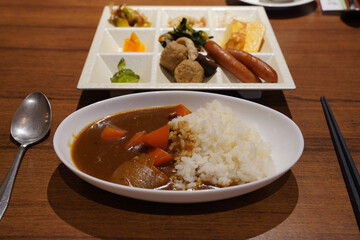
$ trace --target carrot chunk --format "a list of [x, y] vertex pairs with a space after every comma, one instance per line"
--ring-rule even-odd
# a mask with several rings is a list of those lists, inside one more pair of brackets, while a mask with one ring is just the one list
[[141, 144], [144, 143], [144, 136], [146, 135], [146, 131], [144, 130], [145, 131], [138, 132], [133, 135], [128, 141], [125, 145], [125, 148], [128, 149], [130, 148]]
[[176, 106], [175, 109], [176, 112], [178, 116], [183, 116], [187, 115], [191, 113], [191, 111], [182, 104], [180, 104]]
[[100, 137], [102, 141], [103, 140], [110, 140], [124, 137], [126, 135], [127, 131], [113, 125], [107, 125], [102, 132]]
[[149, 145], [158, 148], [162, 148], [160, 149], [166, 150], [168, 143], [169, 134], [170, 130], [170, 125], [166, 125], [149, 133], [144, 136], [144, 142]]
[[153, 166], [160, 166], [165, 164], [173, 160], [173, 159], [172, 155], [163, 150], [159, 148], [156, 148], [156, 149], [149, 153], [150, 158], [154, 160]]

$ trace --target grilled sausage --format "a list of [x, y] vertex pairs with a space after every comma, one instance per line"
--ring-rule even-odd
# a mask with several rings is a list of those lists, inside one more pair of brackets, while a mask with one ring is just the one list
[[266, 82], [275, 83], [278, 81], [278, 76], [275, 70], [265, 62], [249, 53], [239, 50], [232, 49], [228, 48], [226, 48], [226, 52], [227, 51], [232, 55], [239, 61], [242, 63], [259, 77], [266, 81]]
[[216, 62], [227, 70], [231, 73], [241, 81], [245, 83], [259, 83], [261, 82], [259, 78], [244, 65], [229, 53], [226, 51], [214, 41], [207, 41], [207, 42], [204, 47], [208, 53]]

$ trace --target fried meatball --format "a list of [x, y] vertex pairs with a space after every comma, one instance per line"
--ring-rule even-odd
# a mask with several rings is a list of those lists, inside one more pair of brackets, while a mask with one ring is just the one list
[[185, 37], [181, 37], [177, 39], [176, 42], [185, 46], [186, 46], [188, 53], [188, 58], [192, 60], [195, 60], [198, 56], [198, 51], [194, 44], [194, 42], [189, 38]]
[[203, 81], [204, 77], [204, 70], [200, 64], [196, 61], [190, 60], [191, 59], [186, 59], [181, 62], [175, 69], [174, 74], [175, 78], [178, 83], [200, 83]]
[[174, 41], [169, 43], [168, 43], [164, 50], [162, 52], [160, 60], [160, 64], [167, 69], [173, 72], [177, 65], [187, 58], [187, 47]]

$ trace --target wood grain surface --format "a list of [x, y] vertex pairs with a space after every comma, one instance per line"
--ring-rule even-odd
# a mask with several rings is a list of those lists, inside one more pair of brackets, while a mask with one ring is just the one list
[[[322, 13], [319, 1], [293, 8], [279, 9], [267, 9], [267, 13], [296, 85], [296, 90], [264, 92], [261, 98], [254, 101], [286, 114], [301, 128], [305, 141], [304, 152], [297, 164], [279, 180], [264, 188], [246, 195], [226, 200], [208, 203], [183, 205], [154, 203], [135, 200], [115, 195], [96, 188], [79, 179], [62, 164], [53, 149], [52, 141], [55, 130], [63, 119], [76, 110], [94, 102], [111, 97], [107, 91], [79, 91], [76, 87], [98, 24], [103, 8], [109, 1], [81, 0], [51, 0], [47, 1], [1, 0], [0, 8], [0, 182], [4, 179], [17, 151], [18, 145], [11, 140], [9, 132], [12, 116], [23, 99], [32, 91], [41, 91], [47, 95], [53, 108], [53, 121], [50, 134], [44, 141], [28, 149], [19, 170], [8, 209], [0, 223], [0, 239], [231, 239], [360, 239], [359, 232], [320, 103], [320, 96], [326, 95], [356, 164], [360, 169], [360, 30], [344, 23], [338, 15], [327, 15]], [[129, 0], [127, 5], [242, 5], [239, 1], [198, 0], [161, 1]], [[219, 93], [240, 97], [237, 92], [223, 91]]]

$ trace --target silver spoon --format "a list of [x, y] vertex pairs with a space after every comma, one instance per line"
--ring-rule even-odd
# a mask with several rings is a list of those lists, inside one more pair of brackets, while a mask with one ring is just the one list
[[52, 118], [52, 112], [50, 104], [46, 96], [40, 92], [33, 92], [25, 98], [13, 116], [11, 127], [11, 135], [20, 145], [19, 149], [13, 163], [0, 188], [0, 221], [8, 205], [17, 172], [19, 168], [23, 155], [25, 152], [27, 147], [39, 141], [45, 137], [49, 131]]
[[354, 0], [349, 0], [349, 8], [342, 13], [341, 18], [344, 22], [351, 26], [355, 27], [359, 27], [360, 25], [360, 9], [355, 6]]

